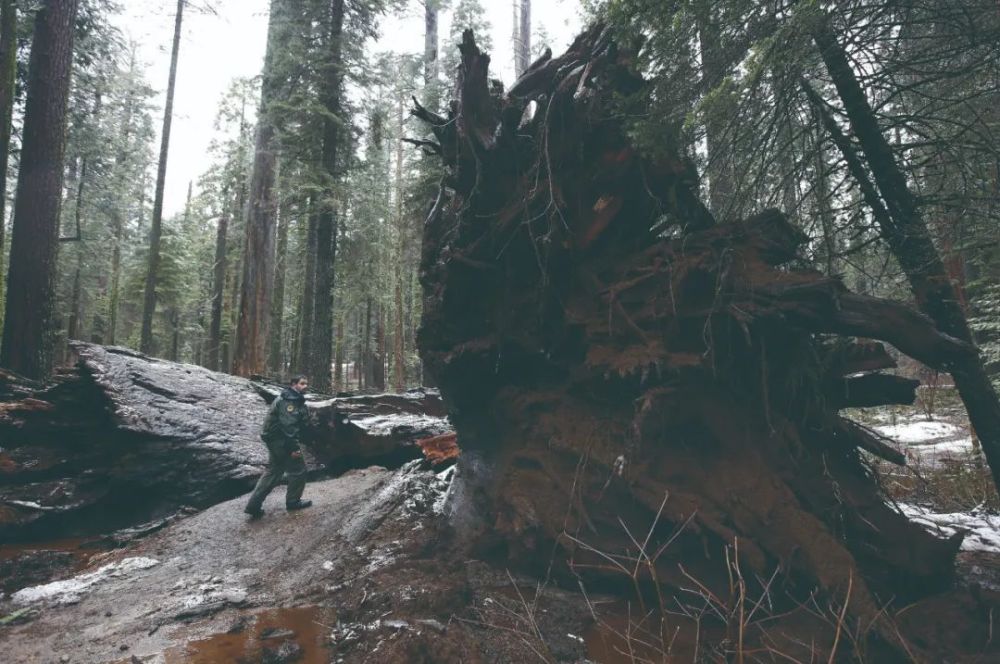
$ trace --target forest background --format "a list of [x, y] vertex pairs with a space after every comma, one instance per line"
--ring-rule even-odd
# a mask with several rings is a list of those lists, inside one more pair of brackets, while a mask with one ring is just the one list
[[[732, 221], [767, 207], [780, 207], [810, 238], [805, 261], [862, 293], [913, 300], [907, 269], [881, 223], [896, 210], [890, 197], [876, 188], [880, 164], [857, 159], [864, 145], [849, 130], [848, 106], [817, 38], [821, 22], [844, 53], [940, 254], [991, 376], [1000, 368], [1000, 255], [997, 237], [1000, 198], [999, 15], [988, 1], [716, 2], [542, 2], [291, 0], [241, 3], [208, 0], [119, 4], [110, 0], [81, 0], [75, 10], [58, 241], [46, 336], [30, 348], [5, 329], [4, 366], [39, 376], [59, 362], [67, 337], [129, 346], [154, 355], [245, 375], [309, 373], [320, 391], [403, 388], [425, 382], [415, 342], [420, 318], [419, 247], [423, 220], [436, 195], [440, 174], [413, 144], [427, 137], [409, 113], [412, 98], [437, 111], [447, 106], [462, 28], [475, 30], [508, 87], [548, 45], [558, 53], [582, 24], [598, 17], [611, 23], [624, 43], [643, 41], [638, 64], [650, 81], [651, 112], [633, 122], [635, 141], [651, 152], [680, 140], [701, 174], [701, 189], [717, 218]], [[0, 81], [9, 93], [12, 118], [0, 273], [7, 275], [33, 34], [38, 35], [34, 2], [2, 2], [10, 75]]]

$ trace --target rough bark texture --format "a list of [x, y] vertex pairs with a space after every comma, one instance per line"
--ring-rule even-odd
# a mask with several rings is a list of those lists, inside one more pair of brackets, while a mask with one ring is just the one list
[[[425, 227], [421, 277], [425, 296], [419, 347], [445, 398], [463, 450], [451, 516], [463, 542], [494, 551], [501, 546], [513, 563], [575, 585], [635, 587], [640, 603], [696, 590], [708, 597], [731, 596], [734, 574], [758, 592], [775, 573], [790, 583], [781, 622], [796, 614], [795, 604], [814, 592], [844, 609], [847, 624], [868, 626], [864, 634], [905, 653], [910, 648], [881, 607], [888, 601], [912, 601], [948, 587], [960, 538], [939, 541], [886, 504], [859, 450], [902, 463], [902, 454], [839, 416], [839, 407], [912, 400], [914, 384], [875, 375], [859, 381], [844, 378], [850, 368], [886, 366], [884, 348], [828, 336], [879, 338], [930, 366], [943, 367], [975, 357], [972, 345], [938, 330], [929, 318], [902, 304], [849, 293], [839, 280], [797, 266], [797, 250], [807, 239], [778, 212], [770, 210], [738, 223], [718, 225], [696, 196], [697, 180], [690, 163], [665, 145], [656, 160], [635, 152], [622, 119], [643, 114], [643, 81], [630, 70], [631, 53], [621, 52], [600, 25], [580, 36], [562, 57], [535, 62], [505, 96], [487, 82], [489, 59], [465, 33], [456, 96], [447, 118], [418, 107], [414, 112], [431, 124], [449, 174]], [[746, 626], [744, 645], [766, 641], [765, 629]], [[534, 115], [524, 113], [530, 101], [538, 102]]]
[[52, 322], [59, 230], [59, 215], [62, 196], [67, 104], [72, 67], [74, 21], [77, 9], [77, 0], [53, 0], [37, 10], [29, 70], [29, 76], [10, 256], [10, 263], [0, 365], [33, 378], [43, 377], [50, 371], [53, 353], [53, 329]]
[[260, 104], [256, 132], [254, 158], [247, 210], [243, 268], [233, 364], [233, 373], [243, 376], [260, 375], [266, 373], [271, 316], [271, 301], [274, 285], [275, 234], [277, 217], [277, 203], [274, 192], [277, 174], [277, 137], [275, 112], [272, 107], [279, 91], [279, 81], [275, 72], [284, 15], [281, 10], [281, 0], [272, 0], [271, 5]]
[[[250, 490], [266, 463], [268, 452], [258, 436], [268, 404], [281, 388], [189, 365], [154, 359], [123, 348], [72, 343], [77, 366], [64, 372], [54, 386], [47, 388], [0, 374], [0, 438], [5, 442], [0, 458], [0, 539], [43, 537], [48, 533], [71, 534], [130, 525], [159, 516], [185, 505], [203, 507]], [[437, 392], [413, 392], [405, 394], [310, 400], [311, 434], [306, 443], [312, 466], [330, 474], [372, 463], [395, 465], [421, 456], [417, 440], [446, 433], [450, 428]]]
[[[907, 277], [917, 305], [943, 332], [971, 345], [973, 340], [962, 305], [962, 295], [953, 281], [934, 243], [916, 197], [909, 188], [904, 175], [848, 60], [847, 55], [828, 22], [822, 22], [813, 33], [813, 37], [844, 106], [852, 129], [866, 158], [874, 180], [885, 206], [882, 214], [876, 214], [883, 236]], [[1000, 487], [1000, 401], [978, 353], [972, 352], [955, 357], [941, 368], [951, 373], [991, 469], [996, 487]]]
[[340, 130], [343, 100], [343, 64], [342, 59], [345, 6], [344, 0], [331, 0], [327, 41], [327, 62], [322, 94], [322, 100], [326, 113], [323, 124], [322, 168], [330, 188], [318, 202], [319, 210], [318, 216], [315, 291], [309, 372], [317, 390], [329, 391], [332, 385], [334, 269], [337, 238], [337, 213], [332, 188], [338, 174], [338, 155], [342, 138]]
[[153, 336], [153, 321], [157, 300], [156, 290], [160, 261], [163, 203], [172, 119], [183, 15], [185, 0], [178, 0], [176, 12], [171, 59], [161, 135], [161, 142], [149, 240], [149, 254], [147, 260], [147, 271], [144, 289], [142, 318], [140, 337], [140, 348], [144, 353], [152, 352]]

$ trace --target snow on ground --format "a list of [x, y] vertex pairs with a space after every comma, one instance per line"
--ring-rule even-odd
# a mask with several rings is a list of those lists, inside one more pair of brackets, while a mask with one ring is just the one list
[[987, 551], [1000, 553], [1000, 515], [987, 514], [979, 511], [938, 514], [918, 505], [900, 503], [899, 508], [910, 520], [920, 524], [933, 533], [945, 538], [949, 537], [960, 531], [968, 532], [962, 544], [963, 551]]
[[965, 428], [945, 421], [931, 421], [901, 418], [894, 424], [885, 424], [872, 427], [876, 433], [901, 446], [912, 465], [935, 468], [948, 463], [969, 461], [976, 452], [971, 437]]
[[79, 602], [83, 593], [93, 586], [109, 578], [127, 576], [134, 572], [148, 569], [159, 564], [158, 560], [146, 557], [132, 557], [105, 565], [94, 571], [64, 580], [52, 582], [47, 584], [25, 588], [15, 593], [11, 599], [18, 604], [29, 604], [45, 601], [54, 601], [59, 604], [71, 604]]
[[921, 421], [902, 421], [896, 424], [875, 426], [875, 431], [900, 443], [915, 444], [926, 443], [930, 441], [959, 437], [964, 433], [961, 428], [948, 422], [919, 420]]

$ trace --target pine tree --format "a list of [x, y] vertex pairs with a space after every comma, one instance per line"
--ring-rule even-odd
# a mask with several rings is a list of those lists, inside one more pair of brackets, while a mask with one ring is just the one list
[[186, 0], [178, 0], [177, 5], [170, 67], [161, 135], [161, 144], [151, 225], [146, 280], [144, 288], [140, 350], [145, 353], [151, 353], [153, 349], [153, 318], [157, 302], [157, 277], [161, 255], [162, 223], [163, 204], [172, 120], [183, 15]]

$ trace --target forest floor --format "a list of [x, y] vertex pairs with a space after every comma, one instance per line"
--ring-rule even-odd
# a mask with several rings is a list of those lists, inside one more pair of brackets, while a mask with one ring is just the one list
[[[456, 555], [446, 547], [444, 505], [453, 470], [435, 472], [415, 461], [396, 471], [375, 467], [308, 484], [307, 496], [315, 506], [295, 514], [283, 511], [283, 487], [268, 498], [264, 519], [250, 522], [242, 512], [245, 496], [160, 524], [148, 535], [142, 528], [95, 542], [71, 540], [44, 543], [16, 575], [22, 581], [0, 595], [0, 632], [6, 662], [208, 663], [223, 662], [518, 662], [522, 661], [630, 663], [636, 647], [658, 662], [665, 650], [631, 635], [637, 632], [628, 604], [619, 597], [569, 592], [508, 572], [502, 560], [486, 562]], [[960, 580], [1000, 592], [1000, 518], [996, 517], [996, 499], [962, 413], [945, 395], [930, 418], [921, 406], [868, 413], [861, 423], [900, 442], [912, 464], [908, 467], [876, 466], [887, 492], [909, 516], [945, 537], [958, 529], [969, 531], [958, 560]], [[9, 565], [32, 544], [0, 552], [0, 566]], [[690, 661], [681, 642], [676, 643], [672, 661]], [[934, 629], [934, 612], [918, 617]]]
[[[166, 663], [275, 662], [360, 662], [529, 661], [533, 634], [517, 614], [523, 598], [534, 595], [534, 585], [476, 560], [449, 560], [437, 547], [443, 519], [440, 508], [452, 471], [422, 471], [415, 462], [395, 472], [375, 467], [309, 485], [305, 496], [315, 502], [310, 509], [286, 514], [281, 487], [268, 498], [263, 519], [250, 522], [242, 511], [246, 498], [235, 499], [181, 519], [128, 547], [95, 555], [66, 579], [24, 588], [0, 599], [4, 661], [23, 663], [62, 662]], [[560, 653], [559, 661], [586, 661], [584, 637], [590, 615], [583, 599], [553, 590], [547, 593], [545, 617], [531, 623], [545, 625], [547, 650]]]

